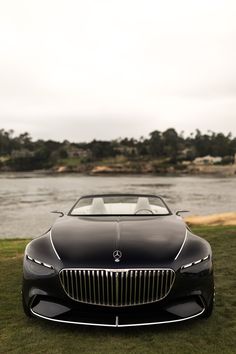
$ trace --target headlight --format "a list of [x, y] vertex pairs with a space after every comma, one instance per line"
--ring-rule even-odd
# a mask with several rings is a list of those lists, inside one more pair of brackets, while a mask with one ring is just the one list
[[37, 264], [38, 264], [51, 269], [54, 269], [53, 266], [50, 265], [46, 263], [40, 261], [36, 259], [34, 259], [28, 255], [26, 255], [26, 258], [31, 261], [36, 263]]
[[50, 276], [54, 274], [55, 274], [55, 270], [53, 266], [47, 263], [43, 262], [28, 255], [26, 255], [24, 264], [24, 269], [26, 273], [25, 275], [26, 279], [28, 277], [32, 278], [33, 277], [42, 276], [42, 277], [46, 276]]
[[196, 265], [205, 261], [209, 259], [210, 257], [210, 255], [209, 255], [205, 257], [196, 261], [192, 262], [182, 266], [181, 269], [181, 270], [184, 269], [188, 268], [194, 265]]

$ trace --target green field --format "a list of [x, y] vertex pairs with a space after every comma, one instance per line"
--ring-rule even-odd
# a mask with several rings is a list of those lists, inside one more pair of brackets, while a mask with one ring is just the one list
[[216, 287], [216, 303], [214, 313], [210, 319], [199, 319], [194, 321], [164, 326], [140, 327], [125, 329], [112, 329], [56, 324], [37, 319], [27, 319], [22, 311], [20, 293], [21, 287], [22, 265], [22, 258], [24, 247], [28, 241], [24, 240], [0, 240], [0, 261], [1, 265], [0, 286], [0, 353], [40, 353], [104, 353], [108, 354], [115, 353], [119, 354], [128, 353], [163, 353], [196, 354], [209, 353], [231, 354], [236, 353], [236, 280], [235, 272], [236, 262], [236, 227], [200, 227], [193, 229], [196, 233], [206, 238], [213, 246]]

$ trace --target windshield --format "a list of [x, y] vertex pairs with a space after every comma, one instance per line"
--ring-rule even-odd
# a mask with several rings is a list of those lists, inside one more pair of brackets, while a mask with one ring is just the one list
[[169, 215], [170, 211], [164, 202], [160, 197], [153, 196], [139, 195], [111, 195], [107, 196], [103, 195], [101, 196], [92, 196], [82, 197], [75, 205], [72, 209], [69, 214], [72, 215], [125, 215], [164, 215]]

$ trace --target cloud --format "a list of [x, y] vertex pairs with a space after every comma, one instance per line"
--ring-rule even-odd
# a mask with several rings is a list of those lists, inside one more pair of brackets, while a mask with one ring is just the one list
[[78, 129], [81, 140], [89, 140], [94, 137], [107, 138], [127, 135], [132, 136], [144, 135], [154, 129], [164, 129], [171, 125], [180, 130], [191, 130], [197, 127], [203, 129], [232, 130], [236, 135], [236, 104], [236, 48], [234, 44], [236, 35], [236, 5], [234, 1], [213, 0], [147, 1], [122, 0], [118, 2], [110, 0], [96, 1], [73, 1], [51, 0], [38, 2], [10, 0], [0, 5], [0, 122], [3, 127], [13, 128], [18, 131], [29, 130], [35, 137], [76, 138]]

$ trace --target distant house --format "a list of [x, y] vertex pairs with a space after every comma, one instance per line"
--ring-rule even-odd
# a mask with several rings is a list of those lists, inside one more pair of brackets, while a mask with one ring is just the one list
[[79, 148], [71, 146], [67, 149], [68, 157], [72, 158], [70, 157], [77, 157], [86, 158], [90, 156], [91, 155], [91, 151], [88, 149]]
[[115, 148], [115, 152], [116, 150], [119, 154], [132, 156], [135, 155], [137, 155], [138, 151], [137, 153], [137, 148], [135, 147], [122, 146], [124, 145], [116, 147]]
[[214, 157], [210, 155], [209, 155], [202, 157], [198, 157], [193, 160], [193, 163], [196, 165], [213, 165], [219, 163], [223, 162], [222, 161], [222, 157]]

